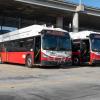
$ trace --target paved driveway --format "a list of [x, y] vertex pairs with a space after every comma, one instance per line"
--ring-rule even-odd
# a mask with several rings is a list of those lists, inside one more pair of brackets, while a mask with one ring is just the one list
[[94, 67], [86, 66], [78, 67], [54, 68], [27, 68], [23, 66], [18, 65], [4, 64], [0, 64], [0, 100], [100, 100], [100, 67], [98, 66]]

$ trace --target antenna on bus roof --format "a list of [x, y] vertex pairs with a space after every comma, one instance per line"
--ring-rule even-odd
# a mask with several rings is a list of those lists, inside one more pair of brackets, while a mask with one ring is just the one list
[[46, 27], [46, 24], [41, 25], [45, 27]]
[[44, 24], [41, 26], [47, 27], [54, 28], [54, 25], [48, 25]]
[[54, 28], [54, 25], [50, 25], [47, 27]]
[[51, 27], [54, 28], [53, 24]]

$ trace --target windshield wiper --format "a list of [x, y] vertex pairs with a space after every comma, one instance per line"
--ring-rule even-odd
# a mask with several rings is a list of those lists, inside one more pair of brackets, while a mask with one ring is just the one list
[[64, 48], [59, 48], [59, 50], [67, 50]]
[[95, 48], [94, 51], [100, 52], [100, 50], [99, 50]]
[[49, 50], [56, 50], [56, 47], [49, 47]]

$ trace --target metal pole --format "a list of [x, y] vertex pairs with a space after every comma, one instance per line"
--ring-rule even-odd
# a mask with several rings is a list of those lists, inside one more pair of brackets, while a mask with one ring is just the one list
[[82, 5], [82, 0], [79, 0], [79, 5]]
[[19, 17], [18, 22], [18, 29], [22, 28], [21, 27], [21, 17]]

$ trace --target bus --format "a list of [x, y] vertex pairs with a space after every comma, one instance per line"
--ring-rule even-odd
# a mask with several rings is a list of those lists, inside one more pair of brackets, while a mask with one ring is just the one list
[[7, 62], [8, 63], [24, 64], [28, 67], [31, 67], [35, 65], [44, 66], [48, 66], [65, 65], [71, 65], [72, 61], [71, 56], [72, 58], [71, 40], [70, 36], [68, 32], [62, 29], [58, 28], [48, 27], [44, 25], [32, 25], [12, 32], [1, 35], [0, 36], [0, 59], [1, 63]]
[[93, 65], [100, 64], [100, 34], [99, 32], [87, 31], [80, 31], [82, 32], [75, 33], [71, 32], [70, 35], [72, 39], [72, 56], [73, 64], [76, 65], [84, 64]]

